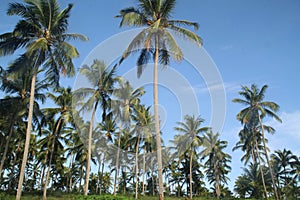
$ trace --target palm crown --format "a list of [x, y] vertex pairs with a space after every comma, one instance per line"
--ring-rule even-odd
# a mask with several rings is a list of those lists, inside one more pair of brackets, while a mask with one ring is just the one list
[[119, 26], [128, 26], [145, 27], [132, 41], [122, 55], [121, 62], [131, 54], [141, 50], [141, 53], [137, 61], [138, 69], [138, 77], [143, 73], [143, 65], [150, 61], [151, 57], [154, 59], [156, 50], [158, 50], [159, 56], [159, 62], [164, 65], [169, 64], [171, 55], [175, 61], [181, 61], [183, 58], [183, 54], [175, 39], [169, 30], [171, 30], [178, 35], [190, 40], [200, 46], [202, 45], [202, 40], [198, 35], [182, 26], [192, 26], [196, 31], [198, 28], [198, 24], [184, 20], [170, 20], [171, 14], [175, 6], [175, 0], [139, 0], [137, 8], [132, 7], [126, 8], [121, 10], [119, 15], [115, 16], [122, 18]]

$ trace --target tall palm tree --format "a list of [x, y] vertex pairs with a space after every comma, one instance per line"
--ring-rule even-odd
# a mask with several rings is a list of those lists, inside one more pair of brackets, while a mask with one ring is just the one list
[[139, 97], [140, 98], [145, 92], [143, 88], [138, 88], [134, 90], [128, 81], [126, 81], [122, 79], [121, 79], [117, 82], [119, 82], [119, 87], [114, 90], [113, 95], [118, 98], [112, 102], [114, 107], [113, 109], [114, 113], [119, 119], [119, 132], [117, 137], [118, 143], [117, 147], [116, 166], [115, 172], [114, 187], [113, 193], [115, 197], [116, 195], [116, 191], [117, 179], [119, 167], [119, 163], [120, 145], [121, 135], [123, 131], [123, 126], [128, 129], [130, 126], [131, 117], [133, 110], [134, 106], [138, 104], [140, 101]]
[[45, 108], [44, 111], [45, 115], [50, 119], [54, 119], [58, 117], [53, 128], [53, 134], [52, 143], [50, 151], [50, 155], [47, 174], [45, 183], [43, 191], [43, 199], [47, 200], [46, 199], [46, 196], [49, 179], [51, 166], [53, 160], [52, 160], [55, 148], [56, 142], [60, 138], [64, 128], [68, 123], [72, 123], [73, 119], [72, 114], [72, 96], [73, 96], [71, 87], [66, 88], [60, 87], [54, 90], [55, 93], [59, 93], [56, 97], [53, 93], [47, 93], [47, 97], [53, 101], [58, 107], [54, 108]]
[[[249, 161], [250, 155], [252, 155], [253, 164], [259, 163], [258, 164], [262, 178], [262, 183], [264, 188], [265, 196], [266, 198], [268, 194], [266, 186], [265, 181], [263, 170], [263, 158], [261, 157], [264, 146], [260, 143], [262, 143], [262, 135], [260, 129], [260, 125], [252, 126], [244, 125], [244, 127], [240, 132], [239, 134], [240, 140], [233, 149], [234, 150], [241, 148], [244, 152], [245, 150], [245, 154], [241, 159], [243, 162], [244, 160], [246, 165]], [[262, 125], [264, 126], [264, 130], [268, 131], [269, 133], [273, 133], [276, 131], [271, 127], [266, 125]], [[266, 141], [267, 143], [267, 138]]]
[[117, 17], [121, 18], [120, 26], [145, 27], [139, 34], [137, 34], [122, 55], [121, 62], [134, 52], [140, 51], [141, 53], [137, 61], [138, 69], [137, 68], [138, 77], [140, 77], [146, 64], [153, 58], [154, 62], [153, 88], [154, 108], [154, 112], [156, 128], [157, 152], [159, 187], [159, 198], [163, 199], [162, 161], [161, 153], [159, 116], [158, 111], [158, 62], [166, 66], [170, 61], [170, 56], [172, 56], [174, 60], [179, 61], [183, 60], [183, 53], [169, 30], [171, 30], [183, 37], [188, 39], [200, 46], [202, 45], [202, 41], [200, 37], [188, 29], [181, 27], [184, 26], [190, 26], [198, 30], [198, 24], [184, 20], [170, 20], [171, 16], [176, 4], [176, 0], [137, 0], [137, 8], [131, 7], [122, 9]]
[[269, 172], [271, 176], [274, 193], [276, 199], [278, 199], [278, 196], [271, 165], [269, 159], [266, 143], [265, 134], [264, 135], [265, 129], [262, 120], [264, 117], [269, 116], [275, 119], [281, 123], [281, 119], [275, 114], [279, 109], [279, 105], [274, 102], [268, 101], [264, 101], [265, 93], [268, 86], [264, 85], [260, 90], [255, 84], [252, 84], [250, 89], [246, 86], [242, 86], [242, 91], [238, 92], [244, 99], [238, 99], [240, 98], [233, 99], [233, 102], [239, 103], [247, 107], [243, 109], [237, 114], [237, 119], [246, 126], [255, 127], [259, 126], [261, 131], [262, 137], [262, 141], [264, 146], [264, 150], [267, 163], [269, 168]]
[[201, 125], [204, 121], [204, 119], [200, 118], [200, 116], [197, 117], [193, 116], [186, 115], [184, 118], [184, 122], [177, 122], [177, 127], [173, 128], [177, 131], [183, 134], [181, 140], [182, 144], [179, 144], [185, 146], [185, 151], [189, 151], [190, 157], [189, 173], [190, 177], [190, 184], [189, 182], [190, 190], [190, 199], [192, 199], [192, 172], [193, 166], [192, 168], [193, 162], [193, 157], [197, 154], [196, 149], [200, 146], [202, 145], [202, 138], [199, 134], [207, 132], [210, 128], [208, 127], [201, 127]]
[[[8, 74], [4, 70], [1, 75], [2, 83], [0, 89], [10, 95], [4, 98], [5, 99], [0, 99], [1, 105], [3, 109], [1, 109], [1, 116], [5, 116], [5, 120], [10, 119], [4, 123], [9, 125], [7, 132], [8, 132], [5, 145], [4, 151], [2, 157], [0, 167], [0, 178], [1, 180], [2, 171], [7, 152], [8, 152], [9, 143], [13, 133], [13, 127], [17, 122], [21, 122], [28, 111], [27, 107], [29, 98], [30, 90], [30, 78], [31, 80], [30, 72], [29, 68], [28, 71], [23, 73]], [[46, 81], [41, 81], [37, 80], [35, 90], [35, 100], [40, 100], [43, 103], [47, 97], [43, 94], [43, 90], [49, 86], [44, 82]], [[33, 116], [35, 119], [34, 121], [38, 122], [37, 117], [41, 114], [39, 110], [38, 102], [35, 101], [34, 112]]]
[[[21, 198], [22, 186], [27, 159], [32, 123], [32, 117], [34, 100], [35, 84], [38, 71], [41, 67], [46, 70], [45, 74], [54, 84], [58, 84], [59, 74], [61, 72], [65, 75], [71, 76], [75, 74], [72, 58], [76, 57], [79, 55], [75, 47], [68, 43], [68, 40], [75, 39], [87, 40], [87, 37], [77, 34], [67, 34], [68, 20], [72, 6], [74, 5], [70, 4], [67, 8], [61, 10], [56, 0], [27, 0], [24, 4], [18, 3], [10, 3], [7, 12], [8, 15], [15, 15], [21, 17], [21, 19], [17, 24], [12, 32], [2, 34], [0, 37], [0, 56], [12, 54], [18, 49], [25, 48], [25, 52], [15, 62], [11, 70], [16, 70], [28, 63], [33, 68], [32, 73], [29, 107], [28, 118], [28, 123], [21, 170], [16, 198], [18, 200]], [[30, 59], [30, 62], [23, 62]]]
[[88, 194], [89, 175], [90, 169], [91, 156], [92, 136], [93, 128], [95, 117], [96, 112], [100, 104], [102, 108], [102, 120], [104, 121], [106, 117], [108, 109], [110, 109], [111, 105], [111, 96], [113, 92], [115, 83], [119, 79], [115, 75], [116, 69], [116, 65], [109, 70], [104, 61], [94, 60], [93, 64], [89, 67], [90, 66], [85, 65], [79, 69], [79, 72], [87, 78], [91, 85], [91, 87], [87, 88], [80, 88], [75, 91], [74, 92], [75, 101], [84, 99], [89, 98], [83, 105], [80, 109], [83, 112], [88, 111], [92, 111], [90, 122], [89, 132], [88, 137], [88, 143], [87, 148], [88, 152], [87, 161], [84, 192], [84, 196]]
[[229, 172], [231, 168], [228, 164], [229, 161], [230, 163], [231, 157], [229, 154], [225, 153], [224, 150], [227, 146], [227, 142], [219, 139], [219, 133], [215, 134], [211, 133], [213, 132], [208, 132], [208, 133], [204, 135], [203, 142], [204, 149], [201, 153], [202, 157], [204, 158], [208, 158], [206, 162], [205, 163], [207, 176], [210, 183], [214, 183], [215, 189], [216, 195], [217, 193], [217, 198], [220, 198], [221, 192], [221, 184], [222, 182], [226, 184], [229, 179], [226, 176]]
[[147, 107], [143, 105], [135, 105], [134, 110], [133, 120], [134, 120], [136, 124], [135, 124], [133, 132], [134, 132], [136, 136], [135, 143], [135, 168], [136, 166], [135, 174], [136, 178], [135, 193], [135, 199], [138, 199], [138, 194], [139, 174], [139, 170], [138, 166], [139, 164], [138, 160], [139, 152], [139, 146], [141, 141], [145, 138], [152, 135], [153, 128], [154, 122], [153, 117], [150, 112], [150, 107]]

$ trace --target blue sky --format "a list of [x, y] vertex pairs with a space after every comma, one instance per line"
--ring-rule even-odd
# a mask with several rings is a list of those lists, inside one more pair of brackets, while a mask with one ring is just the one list
[[[174, 19], [185, 19], [199, 23], [200, 27], [197, 32], [203, 39], [204, 43], [203, 47], [214, 62], [222, 78], [226, 93], [226, 116], [224, 126], [221, 132], [221, 138], [229, 142], [227, 150], [232, 156], [232, 171], [230, 175], [231, 180], [230, 185], [232, 189], [235, 179], [241, 172], [242, 163], [240, 161], [241, 151], [231, 152], [232, 148], [238, 140], [237, 133], [241, 127], [235, 116], [242, 109], [241, 105], [235, 105], [230, 101], [237, 96], [241, 85], [249, 85], [255, 83], [260, 87], [264, 84], [269, 85], [266, 95], [266, 100], [275, 101], [280, 105], [279, 115], [283, 121], [282, 125], [270, 119], [266, 119], [265, 123], [272, 125], [277, 131], [274, 135], [267, 135], [271, 150], [287, 148], [300, 155], [300, 148], [299, 144], [300, 138], [300, 86], [299, 82], [300, 66], [300, 1], [296, 0], [281, 1], [277, 0], [229, 0], [225, 1], [215, 0], [179, 0], [173, 14]], [[107, 41], [112, 36], [129, 29], [119, 27], [119, 19], [114, 18], [120, 9], [134, 5], [135, 0], [113, 0], [109, 1], [87, 0], [59, 0], [61, 7], [65, 7], [69, 3], [75, 3], [71, 15], [69, 32], [74, 32], [84, 34], [89, 37], [89, 42], [74, 42], [81, 56], [74, 61], [77, 68], [79, 68], [92, 50], [103, 41]], [[206, 87], [206, 83], [201, 75], [195, 73], [188, 62], [184, 61], [180, 64], [171, 64], [171, 66], [187, 79], [191, 86], [199, 104], [201, 117], [205, 119], [208, 127], [211, 116], [211, 96]], [[179, 97], [183, 95], [160, 86], [160, 98], [161, 110], [165, 110], [166, 122], [163, 132], [166, 141], [174, 135], [173, 127], [176, 121], [181, 119], [178, 107], [181, 103]], [[7, 4], [12, 1], [2, 0], [0, 7], [0, 33], [11, 31], [16, 22], [17, 17], [6, 17]], [[152, 102], [151, 86], [146, 85], [148, 92], [144, 99], [149, 106]], [[124, 74], [134, 68], [134, 59], [126, 61], [127, 68], [122, 69]], [[69, 79], [62, 78], [61, 84], [74, 86], [75, 78]], [[12, 57], [0, 58], [0, 64], [4, 66], [11, 61]], [[120, 48], [120, 54], [124, 50]], [[162, 74], [168, 72], [163, 70]]]

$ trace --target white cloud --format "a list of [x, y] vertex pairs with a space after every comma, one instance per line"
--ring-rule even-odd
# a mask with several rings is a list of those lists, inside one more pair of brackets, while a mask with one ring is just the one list
[[284, 148], [288, 149], [295, 153], [300, 154], [300, 147], [299, 143], [300, 139], [300, 110], [297, 110], [293, 112], [283, 112], [278, 116], [282, 119], [282, 123], [277, 122], [273, 119], [265, 123], [273, 127], [276, 131], [274, 135], [266, 135], [267, 138], [269, 138], [269, 145], [272, 151], [278, 149], [282, 150]]
[[223, 82], [225, 83], [212, 83], [207, 85], [203, 84], [200, 84], [194, 85], [190, 87], [181, 87], [181, 91], [184, 92], [189, 92], [192, 90], [197, 94], [205, 94], [209, 92], [210, 91], [220, 91], [224, 89], [226, 93], [231, 93], [235, 92], [236, 93], [240, 90], [241, 86], [240, 84], [233, 83], [229, 83]]

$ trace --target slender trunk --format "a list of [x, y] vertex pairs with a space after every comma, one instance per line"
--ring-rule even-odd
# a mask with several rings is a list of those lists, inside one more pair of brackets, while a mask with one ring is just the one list
[[61, 124], [62, 120], [62, 118], [59, 118], [59, 120], [56, 127], [54, 132], [53, 139], [51, 147], [51, 151], [49, 161], [47, 173], [46, 178], [45, 184], [43, 190], [43, 200], [46, 200], [47, 199], [46, 194], [47, 196], [47, 187], [49, 183], [49, 179], [51, 168], [52, 161], [54, 152], [55, 146], [56, 137], [59, 131], [59, 128]]
[[103, 155], [102, 167], [101, 174], [100, 185], [100, 189], [99, 192], [101, 196], [102, 193], [102, 184], [103, 180], [104, 166], [105, 155]]
[[271, 177], [273, 187], [275, 198], [277, 200], [278, 200], [278, 196], [275, 182], [274, 180], [273, 171], [271, 167], [271, 166], [268, 155], [267, 150], [265, 139], [264, 133], [264, 129], [260, 115], [258, 115], [259, 120], [262, 132], [263, 142], [265, 154], [267, 162]]
[[256, 139], [256, 148], [257, 156], [259, 163], [259, 167], [261, 175], [263, 185], [264, 189], [265, 197], [268, 198], [267, 191], [265, 183], [264, 172], [263, 174], [262, 164], [259, 153], [258, 143]]
[[122, 121], [121, 119], [119, 128], [118, 141], [117, 153], [116, 158], [116, 168], [115, 172], [114, 185], [114, 191], [113, 195], [116, 196], [116, 192], [117, 182], [118, 176], [119, 160], [120, 148], [120, 144], [122, 129]]
[[81, 164], [80, 177], [79, 181], [79, 185], [78, 192], [82, 192], [80, 191], [81, 189], [81, 185], [83, 177], [83, 166], [85, 165]]
[[100, 192], [100, 186], [101, 172], [101, 156], [98, 161], [99, 165], [98, 166], [98, 177], [96, 191], [96, 195], [98, 193], [98, 189]]
[[[10, 176], [10, 180], [13, 180], [14, 173], [15, 169], [15, 167], [17, 160], [17, 156], [14, 156], [14, 158], [12, 168], [12, 172]], [[8, 191], [10, 191], [12, 183], [13, 183], [13, 181], [9, 181], [8, 187]]]
[[156, 135], [157, 155], [158, 173], [159, 191], [159, 200], [163, 200], [164, 198], [163, 188], [162, 169], [162, 161], [161, 146], [160, 127], [159, 121], [158, 104], [158, 60], [159, 52], [158, 39], [158, 35], [156, 35], [155, 40], [155, 50], [154, 69], [154, 80], [153, 84], [154, 90], [153, 88], [154, 95], [153, 93], [154, 99], [154, 108], [155, 128]]
[[189, 180], [190, 184], [189, 182], [190, 188], [190, 199], [192, 199], [192, 166], [193, 152], [191, 147], [190, 160], [190, 169], [189, 170], [190, 174], [189, 179], [190, 177], [190, 182]]
[[143, 162], [143, 169], [142, 184], [142, 193], [144, 197], [145, 195], [145, 165], [146, 157], [145, 159], [146, 155], [146, 146], [144, 147]]
[[91, 159], [91, 152], [92, 140], [93, 126], [95, 115], [96, 110], [98, 103], [99, 102], [96, 102], [94, 107], [93, 110], [91, 119], [90, 123], [88, 139], [87, 157], [86, 164], [86, 174], [85, 178], [84, 195], [87, 196], [88, 194], [89, 178], [90, 171]]
[[135, 163], [136, 169], [135, 173], [136, 177], [135, 194], [135, 199], [138, 199], [138, 184], [139, 180], [138, 173], [139, 168], [138, 167], [138, 155], [139, 145], [140, 139], [140, 135], [138, 135], [136, 147], [135, 158]]
[[25, 169], [28, 156], [28, 152], [29, 148], [30, 140], [32, 125], [33, 111], [34, 101], [35, 87], [36, 77], [38, 68], [34, 69], [34, 73], [32, 77], [31, 84], [30, 97], [29, 104], [28, 119], [27, 126], [25, 143], [24, 148], [23, 156], [19, 179], [17, 192], [16, 196], [16, 200], [21, 200], [22, 188], [24, 177]]
[[2, 177], [2, 173], [3, 175], [2, 171], [6, 157], [7, 151], [8, 153], [8, 149], [10, 142], [10, 141], [13, 131], [13, 124], [14, 118], [13, 118], [11, 123], [10, 125], [10, 129], [9, 134], [7, 138], [4, 151], [2, 156], [0, 168], [0, 180]]
[[41, 188], [39, 189], [42, 190], [44, 185], [44, 178], [46, 167], [47, 154], [46, 154], [44, 163], [42, 171], [41, 181], [40, 182], [40, 186], [37, 188]]
[[[72, 192], [72, 183], [73, 185], [72, 180], [72, 174], [73, 168], [72, 170], [73, 166], [73, 150], [71, 152], [70, 164], [69, 167], [70, 171], [69, 178], [69, 188], [66, 188], [70, 191], [68, 192]], [[74, 146], [73, 144], [72, 149], [74, 148]]]
[[221, 192], [219, 182], [219, 175], [216, 174], [215, 177], [216, 177], [215, 186], [217, 197], [219, 200], [220, 198]]
[[[155, 189], [156, 185], [155, 187], [154, 175], [153, 170], [154, 172], [153, 158], [151, 158], [151, 169], [152, 167], [151, 173], [152, 187], [152, 196], [156, 195], [155, 194]], [[153, 151], [152, 152], [153, 154]]]

